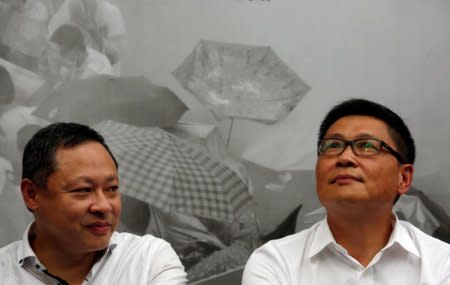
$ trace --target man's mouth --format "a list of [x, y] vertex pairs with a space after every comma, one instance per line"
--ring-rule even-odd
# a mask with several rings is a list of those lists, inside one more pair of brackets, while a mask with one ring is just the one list
[[334, 177], [329, 180], [330, 184], [346, 184], [354, 182], [354, 181], [361, 182], [363, 181], [362, 178], [355, 176], [347, 174], [341, 174], [343, 175], [338, 175]]
[[92, 232], [95, 234], [100, 234], [100, 235], [108, 233], [111, 229], [112, 228], [112, 224], [108, 222], [97, 222], [89, 224], [86, 227]]

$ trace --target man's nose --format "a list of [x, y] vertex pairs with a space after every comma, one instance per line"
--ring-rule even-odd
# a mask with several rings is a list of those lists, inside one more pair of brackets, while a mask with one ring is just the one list
[[353, 151], [352, 147], [349, 143], [348, 145], [346, 145], [343, 151], [340, 155], [338, 155], [336, 166], [339, 167], [355, 167], [357, 164], [356, 159], [355, 161], [356, 155]]
[[90, 209], [91, 213], [100, 213], [104, 214], [112, 211], [112, 207], [111, 203], [110, 198], [108, 198], [102, 190], [98, 190], [94, 196], [93, 199]]

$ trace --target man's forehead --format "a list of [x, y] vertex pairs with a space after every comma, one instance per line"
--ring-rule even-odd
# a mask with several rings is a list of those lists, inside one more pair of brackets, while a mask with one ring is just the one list
[[[63, 171], [70, 176], [66, 179], [83, 179], [87, 178], [83, 176], [76, 176], [74, 172], [72, 171], [73, 167], [77, 167], [79, 163], [86, 162], [90, 164], [94, 161], [96, 162], [103, 161], [104, 163], [104, 159], [110, 160], [111, 166], [114, 166], [111, 173], [104, 179], [108, 181], [118, 180], [118, 171], [113, 159], [111, 155], [104, 146], [100, 143], [96, 141], [90, 141], [90, 140], [71, 146], [65, 146], [61, 145], [56, 149], [54, 159], [54, 168], [53, 175], [58, 172]], [[102, 157], [95, 156], [95, 159], [90, 156], [89, 151], [92, 155], [92, 151], [94, 151], [97, 153], [103, 153]], [[80, 155], [86, 153], [86, 156]]]
[[65, 145], [61, 143], [55, 150], [55, 164], [59, 160], [68, 156], [69, 153], [70, 158], [74, 159], [81, 158], [79, 155], [74, 156], [72, 155], [78, 152], [85, 152], [89, 150], [99, 152], [104, 152], [107, 156], [113, 160], [112, 156], [104, 146], [100, 142], [93, 140], [88, 140], [72, 145]]
[[349, 116], [344, 116], [335, 121], [326, 131], [325, 136], [336, 135], [341, 135], [366, 136], [386, 136], [390, 139], [389, 130], [389, 126], [383, 121], [375, 117], [363, 115], [347, 115]]

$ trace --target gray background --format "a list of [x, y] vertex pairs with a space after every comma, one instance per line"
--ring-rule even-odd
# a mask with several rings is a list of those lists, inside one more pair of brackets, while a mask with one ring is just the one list
[[[191, 51], [200, 39], [272, 46], [279, 56], [313, 88], [285, 120], [273, 125], [266, 125], [244, 120], [235, 123], [230, 148], [234, 154], [266, 166], [283, 170], [300, 170], [283, 193], [272, 193], [261, 188], [259, 193], [268, 198], [259, 202], [264, 203], [276, 196], [279, 203], [266, 212], [268, 216], [282, 216], [298, 202], [315, 205], [313, 179], [300, 179], [303, 174], [314, 168], [316, 135], [320, 121], [331, 106], [348, 97], [363, 97], [377, 101], [395, 110], [406, 120], [415, 138], [418, 151], [414, 184], [450, 213], [450, 161], [450, 114], [448, 110], [450, 99], [450, 2], [445, 0], [383, 0], [371, 1], [349, 0], [283, 0], [261, 1], [227, 0], [136, 0], [132, 1], [116, 1], [123, 13], [129, 33], [129, 47], [123, 61], [123, 75], [143, 74], [156, 83], [168, 86], [191, 108], [182, 119], [191, 121], [219, 123], [225, 137], [229, 121], [216, 122], [207, 110], [172, 77], [171, 73]], [[258, 180], [258, 172], [252, 178]]]
[[217, 122], [211, 114], [175, 80], [171, 73], [192, 50], [200, 39], [258, 45], [269, 45], [312, 88], [287, 118], [273, 125], [241, 120], [235, 122], [230, 147], [231, 152], [237, 156], [266, 167], [290, 173], [292, 177], [279, 192], [267, 190], [264, 186], [281, 178], [259, 169], [250, 169], [255, 186], [255, 194], [264, 231], [273, 227], [293, 208], [301, 202], [305, 205], [304, 211], [315, 209], [318, 205], [314, 192], [314, 169], [317, 130], [321, 119], [334, 104], [349, 97], [364, 97], [384, 104], [396, 111], [405, 119], [415, 137], [418, 151], [414, 184], [450, 213], [450, 161], [450, 114], [448, 110], [450, 99], [450, 0], [375, 0], [371, 1], [351, 0], [274, 0], [270, 1], [222, 0], [115, 0], [121, 9], [128, 29], [128, 49], [122, 60], [122, 75], [144, 75], [157, 84], [168, 86], [192, 109], [183, 116], [184, 121], [218, 124], [225, 138], [230, 121]]

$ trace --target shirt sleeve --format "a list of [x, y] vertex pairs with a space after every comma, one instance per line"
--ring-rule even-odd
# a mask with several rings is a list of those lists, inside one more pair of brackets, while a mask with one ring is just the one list
[[256, 250], [249, 259], [244, 269], [242, 285], [288, 285], [290, 283], [283, 267], [283, 261], [275, 247], [269, 242], [269, 243]]
[[175, 252], [172, 248], [169, 243], [161, 240], [161, 245], [160, 245], [149, 273], [149, 285], [183, 285], [187, 284], [186, 274], [183, 266], [180, 260]]
[[450, 285], [450, 252], [447, 257], [447, 259], [445, 263], [444, 270], [444, 275], [442, 283], [439, 284], [444, 285]]

